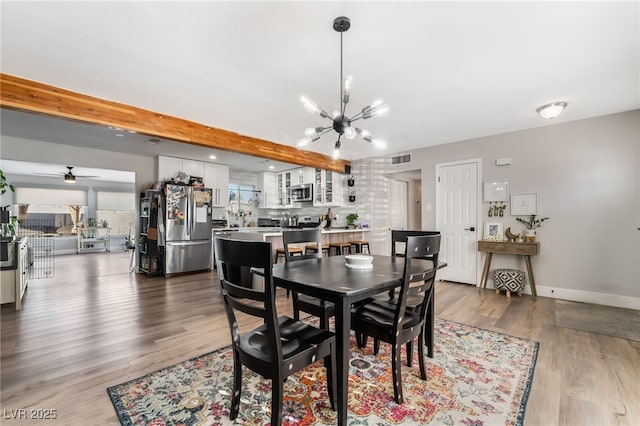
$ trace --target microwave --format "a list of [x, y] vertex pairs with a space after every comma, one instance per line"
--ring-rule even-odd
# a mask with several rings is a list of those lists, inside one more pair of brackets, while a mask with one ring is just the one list
[[304, 184], [302, 185], [298, 185], [290, 187], [290, 196], [292, 201], [295, 202], [313, 201], [313, 188], [312, 184]]

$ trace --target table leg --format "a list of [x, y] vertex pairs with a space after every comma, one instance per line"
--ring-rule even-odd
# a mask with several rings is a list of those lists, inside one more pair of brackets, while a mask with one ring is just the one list
[[435, 316], [434, 312], [435, 306], [434, 307], [435, 291], [435, 280], [431, 289], [431, 293], [429, 303], [427, 308], [428, 312], [426, 317], [425, 330], [425, 342], [424, 342], [427, 346], [427, 355], [430, 359], [434, 357], [434, 326]]
[[336, 355], [337, 393], [336, 400], [338, 425], [347, 425], [348, 384], [349, 365], [350, 355], [350, 339], [351, 303], [347, 300], [343, 299], [339, 299], [335, 304], [336, 315], [335, 320], [336, 346]]
[[486, 288], [486, 284], [488, 277], [492, 256], [493, 252], [487, 252], [486, 254], [484, 266], [481, 278], [480, 287], [481, 288]]
[[530, 256], [529, 255], [525, 255], [525, 261], [529, 278], [532, 295], [534, 301], [536, 300], [537, 296], [534, 277], [531, 262]]

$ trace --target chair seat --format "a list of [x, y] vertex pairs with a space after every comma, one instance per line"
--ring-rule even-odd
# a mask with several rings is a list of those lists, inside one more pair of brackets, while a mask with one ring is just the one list
[[[357, 306], [352, 309], [352, 328], [360, 330], [368, 324], [371, 324], [378, 327], [382, 324], [390, 326], [388, 332], [392, 332], [391, 327], [394, 323], [395, 313], [397, 309], [396, 304], [377, 300], [366, 304]], [[421, 324], [421, 318], [419, 314], [411, 311], [405, 311], [402, 322], [402, 328], [407, 329]], [[375, 337], [373, 333], [365, 333], [371, 336]]]
[[[296, 247], [289, 247], [289, 253], [302, 253], [302, 248]], [[284, 254], [285, 252], [284, 248], [277, 248], [275, 252], [280, 253]]]
[[[329, 339], [334, 335], [332, 332], [314, 327], [286, 316], [280, 316], [278, 319], [280, 330], [282, 346], [282, 354], [285, 361], [289, 358], [307, 350], [316, 348], [320, 344]], [[266, 337], [267, 326], [264, 324], [259, 327], [240, 336], [240, 346], [245, 353], [264, 362], [270, 362], [271, 358], [271, 348]], [[328, 348], [325, 354], [317, 354], [320, 358], [329, 353]]]

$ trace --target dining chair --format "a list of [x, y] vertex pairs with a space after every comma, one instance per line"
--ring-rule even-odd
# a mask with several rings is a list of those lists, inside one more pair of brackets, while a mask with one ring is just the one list
[[[379, 340], [391, 344], [392, 348], [392, 364], [394, 395], [395, 402], [399, 404], [403, 403], [401, 372], [401, 348], [403, 344], [407, 344], [407, 362], [410, 367], [412, 354], [412, 341], [418, 336], [418, 349], [420, 373], [423, 380], [427, 379], [424, 355], [425, 325], [431, 295], [437, 269], [430, 264], [420, 263], [429, 256], [436, 264], [440, 245], [440, 235], [428, 235], [426, 236], [407, 236], [406, 241], [404, 258], [403, 280], [396, 297], [392, 300], [382, 300], [376, 299], [364, 304], [352, 308], [351, 323], [351, 329], [359, 336], [370, 336], [374, 338], [374, 346], [379, 345]], [[410, 298], [414, 303], [420, 300], [414, 307], [406, 305]], [[424, 264], [424, 268], [415, 271], [416, 265]]]
[[[322, 235], [320, 229], [306, 229], [304, 230], [291, 230], [282, 232], [285, 252], [285, 258], [286, 262], [292, 262], [307, 259], [322, 258]], [[333, 303], [322, 300], [318, 298], [294, 292], [292, 292], [293, 313], [294, 319], [299, 320], [300, 316], [300, 310], [320, 318], [320, 328], [329, 330], [329, 318], [335, 315], [335, 307]], [[290, 255], [288, 249], [290, 244], [303, 244], [313, 243], [316, 247], [316, 251], [305, 251], [305, 255], [296, 256]]]
[[[278, 316], [275, 303], [276, 295], [272, 274], [272, 246], [270, 242], [238, 240], [215, 238], [217, 269], [223, 293], [226, 313], [232, 338], [234, 373], [230, 419], [234, 420], [238, 416], [241, 398], [243, 366], [272, 381], [271, 425], [280, 425], [282, 421], [283, 395], [283, 384], [286, 378], [320, 359], [324, 359], [324, 365], [327, 371], [328, 392], [332, 409], [335, 409], [334, 398], [336, 394], [336, 342], [334, 333], [301, 322], [287, 316]], [[262, 324], [256, 328], [241, 333], [235, 312], [239, 312], [261, 319]], [[248, 286], [241, 281], [235, 281], [241, 275], [236, 272], [246, 268], [263, 277], [264, 284], [260, 286]]]
[[[391, 256], [404, 257], [404, 249], [398, 250], [398, 244], [406, 244], [407, 237], [412, 236], [417, 236], [440, 235], [440, 231], [406, 230], [391, 230]], [[425, 343], [427, 346], [427, 356], [432, 359], [434, 355], [434, 323], [435, 319], [434, 310], [434, 299], [435, 285], [430, 288], [430, 298], [427, 315], [425, 322]], [[407, 307], [414, 307], [420, 305], [421, 298], [416, 298], [410, 297], [407, 303]], [[397, 299], [397, 290], [391, 289], [386, 300], [391, 302]], [[432, 261], [434, 266], [437, 266], [438, 262], [433, 256], [426, 257]], [[374, 354], [377, 354], [379, 345], [374, 342]], [[386, 295], [380, 295], [376, 297], [379, 300], [384, 300]], [[408, 365], [411, 366], [412, 361], [412, 357], [408, 356]], [[410, 344], [407, 348], [409, 351]]]

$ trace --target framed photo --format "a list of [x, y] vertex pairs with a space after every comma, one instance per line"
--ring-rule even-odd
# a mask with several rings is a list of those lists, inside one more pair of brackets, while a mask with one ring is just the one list
[[484, 182], [484, 187], [483, 196], [484, 202], [504, 202], [508, 201], [508, 181], [503, 181]]
[[516, 193], [511, 195], [511, 216], [526, 216], [534, 214], [537, 214], [537, 193]]
[[502, 223], [498, 222], [485, 222], [484, 236], [483, 239], [489, 241], [503, 241], [503, 227]]

